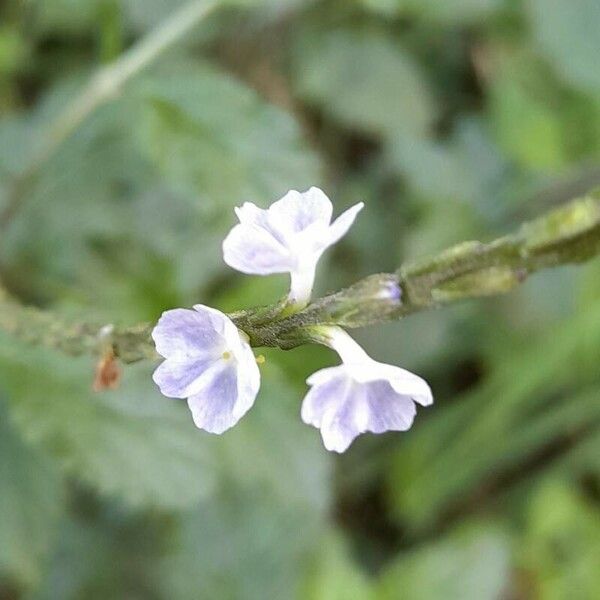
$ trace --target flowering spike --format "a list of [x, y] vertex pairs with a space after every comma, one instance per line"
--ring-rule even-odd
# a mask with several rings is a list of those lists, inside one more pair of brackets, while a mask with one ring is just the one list
[[153, 379], [165, 396], [177, 398], [186, 398], [196, 426], [212, 433], [220, 434], [234, 425], [253, 406], [260, 384], [260, 373], [250, 346], [230, 319], [218, 310], [197, 304], [193, 309], [175, 309], [164, 312], [152, 333], [157, 352], [166, 359], [154, 372]]
[[358, 435], [365, 432], [381, 433], [387, 431], [405, 431], [411, 427], [416, 411], [415, 402], [428, 407], [433, 401], [431, 391], [427, 383], [419, 377], [401, 368], [373, 361], [365, 352], [346, 332], [336, 327], [327, 327], [326, 332], [329, 345], [337, 351], [343, 361], [342, 365], [317, 371], [306, 382], [312, 387], [303, 401], [301, 415], [304, 422], [320, 429], [325, 447], [331, 451], [344, 452]]
[[309, 301], [313, 286], [317, 262], [325, 250], [343, 237], [364, 205], [360, 203], [352, 207], [331, 223], [333, 209], [331, 202], [321, 189], [314, 187], [303, 193], [293, 190], [264, 210], [248, 202], [235, 210], [240, 222], [233, 228], [223, 243], [224, 260], [230, 266], [244, 273], [263, 275], [278, 273], [291, 273], [291, 286], [288, 302], [295, 305], [305, 306]]

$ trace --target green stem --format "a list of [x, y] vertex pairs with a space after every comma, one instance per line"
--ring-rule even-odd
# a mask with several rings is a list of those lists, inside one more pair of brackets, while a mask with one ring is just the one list
[[[282, 303], [235, 313], [231, 316], [238, 326], [247, 333], [253, 346], [268, 346], [289, 349], [305, 343], [320, 342], [317, 325], [334, 325], [351, 328], [402, 318], [413, 313], [471, 298], [501, 294], [510, 291], [534, 272], [567, 264], [584, 262], [600, 254], [600, 192], [593, 192], [520, 227], [517, 232], [485, 244], [478, 242], [464, 242], [428, 259], [408, 263], [393, 273], [372, 275], [345, 289], [316, 301], [298, 313], [286, 316]], [[69, 323], [49, 312], [26, 307], [0, 296], [0, 330], [31, 343], [45, 345], [75, 355], [97, 352], [105, 324]], [[127, 363], [157, 356], [150, 336], [152, 325], [146, 324], [123, 328], [114, 327], [110, 338], [116, 355]], [[403, 291], [401, 301], [397, 290]]]

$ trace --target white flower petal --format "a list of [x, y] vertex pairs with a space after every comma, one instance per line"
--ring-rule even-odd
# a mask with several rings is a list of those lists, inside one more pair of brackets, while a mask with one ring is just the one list
[[356, 437], [365, 432], [382, 433], [386, 431], [406, 431], [411, 427], [416, 413], [415, 401], [428, 406], [432, 401], [431, 390], [424, 380], [406, 370], [374, 361], [364, 351], [344, 330], [331, 327], [328, 335], [329, 343], [340, 355], [344, 362], [341, 366], [323, 369], [310, 376], [306, 381], [311, 387], [302, 404], [301, 415], [304, 422], [319, 428], [326, 448], [338, 452], [344, 452]]
[[212, 322], [210, 313], [203, 311], [195, 311], [187, 309], [175, 309], [164, 312], [152, 332], [152, 336], [158, 353], [164, 357], [193, 358], [211, 356], [219, 353], [221, 339]]
[[219, 370], [209, 370], [203, 378], [201, 388], [188, 398], [188, 403], [196, 426], [209, 432], [219, 434], [230, 428], [237, 423], [252, 406], [258, 391], [260, 382], [260, 375], [253, 354], [252, 363], [237, 364], [233, 361], [222, 361]]
[[339, 452], [345, 451], [356, 437], [364, 432], [381, 433], [388, 431], [406, 431], [411, 427], [416, 411], [415, 405], [409, 394], [399, 393], [386, 379], [359, 383], [352, 375], [352, 370], [344, 366], [317, 372], [318, 377], [311, 379], [314, 385], [303, 401], [301, 415], [304, 422], [320, 428], [324, 444], [327, 449]]
[[267, 212], [263, 209], [250, 202], [245, 202], [241, 207], [237, 207], [234, 209], [239, 220], [242, 225], [246, 225], [264, 227], [266, 222]]
[[426, 381], [417, 375], [399, 367], [374, 361], [357, 364], [353, 369], [353, 373], [357, 381], [364, 382], [379, 380], [388, 380], [393, 388], [398, 392], [409, 396], [416, 402], [424, 406], [430, 406], [433, 402], [433, 398], [431, 390]]
[[311, 375], [307, 378], [306, 383], [311, 386], [315, 386], [327, 383], [329, 381], [339, 376], [345, 376], [346, 372], [345, 368], [342, 364], [341, 366], [328, 367], [317, 371]]
[[326, 449], [340, 453], [344, 452], [358, 435], [364, 431], [357, 423], [360, 418], [360, 406], [351, 396], [334, 410], [326, 414], [321, 426], [321, 435]]
[[369, 408], [369, 418], [366, 430], [375, 433], [381, 433], [387, 431], [405, 431], [411, 428], [416, 412], [416, 406], [410, 396], [396, 391], [388, 381], [375, 381], [365, 385], [366, 398]]
[[247, 202], [235, 210], [240, 223], [231, 230], [223, 244], [224, 261], [230, 266], [244, 273], [263, 275], [278, 273], [291, 273], [292, 285], [289, 301], [298, 305], [305, 305], [309, 301], [314, 281], [317, 262], [325, 249], [340, 239], [348, 230], [363, 205], [359, 204], [346, 211], [331, 225], [333, 205], [321, 189], [313, 187], [303, 193], [292, 190], [265, 210]]
[[330, 199], [318, 188], [312, 187], [307, 191], [302, 193], [292, 190], [279, 200], [272, 204], [268, 211], [268, 218], [271, 228], [279, 232], [289, 241], [290, 237], [316, 225], [328, 226], [331, 220], [333, 209]]
[[196, 305], [193, 310], [177, 309], [164, 314], [153, 332], [154, 339], [168, 357], [154, 372], [153, 378], [163, 394], [170, 397], [187, 398], [196, 425], [213, 433], [221, 433], [237, 422], [251, 407], [256, 397], [260, 384], [260, 373], [252, 350], [229, 317], [217, 310], [201, 305]]
[[328, 229], [327, 234], [327, 248], [340, 240], [345, 235], [352, 225], [357, 215], [364, 208], [364, 203], [361, 202], [348, 209], [335, 220]]
[[[235, 366], [231, 362], [228, 366], [223, 360], [219, 370], [207, 371], [201, 389], [188, 398], [188, 405], [191, 411], [194, 422], [196, 426], [209, 432], [219, 434], [236, 424], [243, 413], [238, 416], [236, 409], [239, 399], [237, 381], [237, 372]], [[247, 405], [246, 411], [250, 408], [254, 400]]]
[[223, 242], [223, 251], [224, 261], [233, 268], [244, 273], [262, 275], [290, 272], [294, 267], [293, 259], [290, 255], [289, 249], [276, 240], [268, 230], [252, 225], [240, 224], [234, 227]]
[[199, 387], [198, 381], [201, 376], [205, 372], [218, 362], [218, 359], [208, 358], [191, 360], [185, 359], [169, 358], [156, 368], [153, 374], [153, 379], [160, 389], [162, 394], [168, 397], [175, 398], [186, 398], [196, 392]]
[[318, 371], [308, 379], [308, 383], [312, 386], [304, 399], [301, 409], [301, 418], [307, 424], [320, 428], [325, 413], [333, 398], [343, 398], [347, 392], [348, 380], [345, 375], [344, 367], [333, 367]]
[[237, 382], [239, 399], [234, 414], [239, 419], [252, 405], [260, 387], [260, 371], [254, 354], [249, 344], [241, 338], [237, 329], [236, 330], [237, 342], [232, 338], [229, 344], [233, 357], [237, 367]]

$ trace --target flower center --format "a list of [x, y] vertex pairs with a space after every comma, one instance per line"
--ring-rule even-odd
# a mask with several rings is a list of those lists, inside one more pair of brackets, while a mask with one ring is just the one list
[[222, 358], [225, 360], [229, 360], [230, 359], [232, 355], [230, 351], [224, 351], [222, 354]]

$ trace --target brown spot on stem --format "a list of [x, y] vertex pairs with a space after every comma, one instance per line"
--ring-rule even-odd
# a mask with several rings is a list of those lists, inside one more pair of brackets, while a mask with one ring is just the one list
[[119, 386], [121, 378], [121, 369], [111, 347], [105, 353], [97, 364], [93, 386], [93, 391], [98, 392], [117, 389]]

